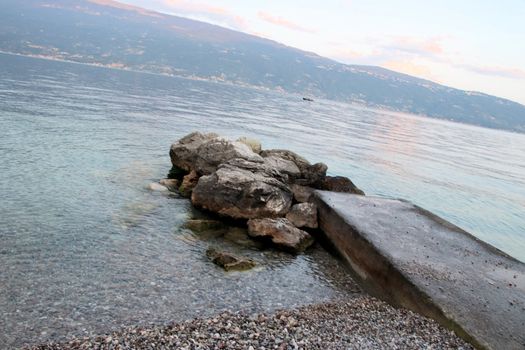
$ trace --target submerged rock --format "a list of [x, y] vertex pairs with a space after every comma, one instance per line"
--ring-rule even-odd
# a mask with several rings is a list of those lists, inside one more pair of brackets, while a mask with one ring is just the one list
[[224, 222], [218, 220], [200, 219], [191, 219], [186, 221], [185, 226], [187, 228], [192, 230], [196, 232], [200, 232], [214, 230], [214, 231], [226, 229], [227, 225], [223, 223]]
[[255, 261], [251, 259], [237, 256], [233, 254], [227, 252], [219, 251], [213, 248], [209, 248], [206, 252], [207, 257], [215, 264], [222, 267], [227, 271], [236, 270], [247, 270], [252, 268], [256, 266]]
[[287, 213], [286, 218], [294, 225], [299, 228], [307, 227], [308, 228], [318, 228], [317, 207], [314, 203], [300, 203], [292, 206], [291, 210]]
[[317, 184], [319, 189], [328, 191], [337, 192], [351, 193], [355, 194], [364, 195], [364, 192], [357, 187], [349, 178], [342, 176], [326, 176], [323, 181]]
[[228, 163], [220, 165], [217, 171], [210, 175], [201, 177], [193, 191], [191, 199], [193, 204], [198, 207], [223, 215], [238, 219], [245, 219], [284, 216], [290, 209], [292, 202], [292, 193], [286, 185], [272, 175], [279, 177], [279, 172], [268, 174], [264, 164], [244, 160], [240, 160], [235, 164]]
[[269, 240], [277, 247], [283, 250], [293, 253], [299, 253], [303, 251], [313, 244], [314, 240], [310, 234], [294, 226], [288, 219], [282, 218], [273, 219], [269, 218], [265, 218], [263, 219], [252, 219], [248, 221], [248, 232], [251, 237]]
[[239, 227], [230, 227], [224, 235], [224, 239], [243, 247], [259, 249], [264, 248], [261, 242], [255, 240], [249, 237], [247, 228]]

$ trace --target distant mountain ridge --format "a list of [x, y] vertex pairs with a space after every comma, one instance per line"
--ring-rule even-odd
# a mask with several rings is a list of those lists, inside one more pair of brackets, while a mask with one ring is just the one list
[[525, 106], [515, 102], [481, 93], [458, 90], [408, 75], [373, 66], [347, 65], [266, 39], [190, 19], [158, 13], [108, 0], [0, 0], [0, 51], [165, 74], [230, 82], [349, 102], [356, 102], [368, 105], [493, 128], [525, 132]]

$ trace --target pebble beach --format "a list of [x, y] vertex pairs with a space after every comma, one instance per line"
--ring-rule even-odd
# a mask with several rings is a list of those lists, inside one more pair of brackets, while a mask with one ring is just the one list
[[471, 345], [459, 338], [452, 332], [443, 328], [431, 320], [404, 309], [397, 309], [368, 295], [357, 295], [352, 298], [268, 313], [251, 314], [226, 312], [210, 318], [201, 318], [165, 325], [126, 328], [113, 333], [94, 337], [75, 338], [63, 343], [51, 343], [25, 348], [27, 350], [103, 349], [275, 349], [473, 349]]

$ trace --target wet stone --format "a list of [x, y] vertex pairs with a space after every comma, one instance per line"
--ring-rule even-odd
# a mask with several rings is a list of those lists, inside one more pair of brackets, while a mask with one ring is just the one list
[[308, 233], [294, 226], [288, 219], [282, 218], [273, 219], [269, 218], [265, 218], [263, 219], [252, 219], [248, 221], [248, 232], [251, 237], [262, 239], [271, 242], [275, 247], [288, 252], [296, 254], [304, 251], [315, 242], [314, 241], [313, 237]]
[[238, 270], [236, 271], [241, 271], [250, 269], [256, 266], [256, 264], [254, 260], [248, 258], [242, 257], [223, 251], [219, 251], [214, 248], [209, 248], [206, 252], [207, 257], [215, 264], [223, 268], [227, 271]]
[[181, 186], [179, 188], [179, 193], [184, 197], [191, 197], [191, 194], [196, 185], [197, 185], [199, 178], [198, 174], [193, 170], [183, 178]]

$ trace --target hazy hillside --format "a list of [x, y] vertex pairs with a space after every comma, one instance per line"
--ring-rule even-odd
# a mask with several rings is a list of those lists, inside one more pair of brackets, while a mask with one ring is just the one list
[[525, 106], [511, 101], [479, 93], [462, 91], [377, 67], [346, 65], [268, 40], [197, 21], [148, 11], [105, 0], [0, 0], [0, 51], [34, 55], [161, 73], [221, 80], [284, 90], [302, 94], [346, 101], [357, 101], [370, 105], [484, 126], [525, 132]]

